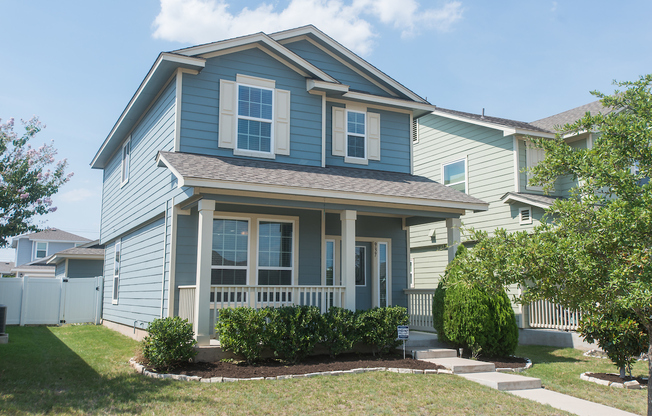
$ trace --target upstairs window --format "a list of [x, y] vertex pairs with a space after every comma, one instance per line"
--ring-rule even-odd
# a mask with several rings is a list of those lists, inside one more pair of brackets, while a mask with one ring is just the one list
[[112, 302], [114, 304], [118, 304], [118, 296], [119, 282], [121, 259], [121, 239], [115, 243], [114, 254], [113, 279], [113, 283]]
[[536, 148], [532, 142], [526, 140], [526, 157], [527, 177], [527, 181], [526, 188], [532, 190], [542, 191], [544, 187], [538, 186], [530, 185], [530, 181], [533, 176], [531, 173], [532, 169], [545, 159], [545, 150], [540, 148]]
[[270, 153], [272, 144], [273, 97], [273, 90], [243, 85], [238, 85], [238, 117], [237, 148], [243, 150]]
[[366, 144], [365, 121], [366, 116], [365, 113], [351, 111], [347, 111], [347, 157], [366, 159]]
[[127, 183], [129, 179], [130, 166], [131, 142], [131, 138], [129, 138], [123, 146], [122, 149], [122, 158], [121, 181], [122, 186]]
[[38, 242], [36, 243], [35, 254], [35, 258], [38, 259], [46, 257], [47, 253], [47, 249], [48, 243], [46, 242]]
[[444, 185], [465, 193], [467, 193], [468, 186], [467, 181], [467, 159], [462, 159], [442, 165], [442, 176]]

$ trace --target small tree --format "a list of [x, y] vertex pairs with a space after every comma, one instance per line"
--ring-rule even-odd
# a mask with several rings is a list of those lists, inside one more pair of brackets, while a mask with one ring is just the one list
[[20, 136], [14, 132], [14, 118], [5, 123], [0, 123], [0, 248], [9, 244], [8, 238], [28, 231], [36, 231], [37, 227], [31, 224], [32, 217], [55, 211], [50, 197], [58, 191], [59, 187], [68, 181], [73, 173], [66, 175], [65, 170], [67, 166], [66, 159], [55, 163], [56, 150], [51, 144], [33, 148], [28, 142], [45, 126], [40, 123], [37, 117], [24, 121], [25, 133]]
[[[554, 140], [534, 139], [535, 145], [546, 150], [546, 159], [533, 169], [533, 183], [550, 189], [557, 178], [565, 176], [578, 180], [570, 198], [556, 200], [548, 212], [549, 223], [543, 223], [530, 235], [524, 232], [509, 234], [504, 230], [497, 230], [493, 239], [476, 232], [474, 238], [485, 238], [477, 244], [486, 249], [480, 255], [490, 257], [496, 264], [493, 275], [478, 275], [485, 285], [498, 289], [506, 285], [518, 283], [529, 288], [520, 299], [524, 303], [537, 299], [549, 299], [564, 306], [581, 309], [590, 313], [599, 312], [600, 304], [631, 311], [648, 333], [648, 357], [652, 357], [652, 185], [648, 180], [652, 175], [652, 75], [645, 75], [636, 81], [614, 83], [625, 89], [608, 96], [594, 91], [608, 111], [603, 114], [587, 114], [574, 124], [565, 126]], [[565, 135], [577, 135], [594, 131], [593, 147], [583, 149], [572, 148], [564, 140]], [[648, 416], [652, 416], [652, 384], [648, 384]], [[652, 362], [648, 369], [652, 377]]]

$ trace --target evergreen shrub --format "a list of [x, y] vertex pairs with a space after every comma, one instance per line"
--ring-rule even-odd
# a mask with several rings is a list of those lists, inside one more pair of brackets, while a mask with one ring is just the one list
[[397, 326], [409, 324], [409, 319], [406, 308], [398, 306], [391, 306], [380, 308], [377, 307], [369, 310], [358, 311], [357, 315], [358, 325], [358, 329], [362, 342], [374, 348], [374, 355], [377, 351], [381, 355], [389, 352], [400, 345], [401, 341], [397, 340]]
[[194, 348], [195, 344], [193, 326], [186, 320], [183, 320], [177, 316], [153, 320], [148, 326], [147, 330], [150, 334], [142, 340], [142, 354], [157, 371], [166, 371], [192, 359], [197, 354]]
[[262, 352], [264, 345], [264, 334], [266, 323], [266, 319], [269, 313], [267, 309], [257, 309], [246, 307], [240, 307], [236, 308], [227, 308], [220, 310], [215, 328], [220, 340], [220, 344], [225, 350], [229, 350], [236, 354], [243, 356], [247, 362], [251, 364], [261, 359]]

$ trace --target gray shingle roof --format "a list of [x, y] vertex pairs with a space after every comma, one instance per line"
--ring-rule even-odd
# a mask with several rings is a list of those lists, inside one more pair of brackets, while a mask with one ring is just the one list
[[89, 248], [76, 247], [68, 249], [55, 253], [55, 255], [72, 256], [104, 256], [104, 249], [100, 248]]
[[73, 234], [59, 229], [54, 228], [50, 228], [42, 231], [24, 235], [31, 240], [63, 241], [69, 241], [84, 242], [91, 241], [90, 239]]
[[538, 131], [548, 133], [552, 132], [551, 130], [529, 123], [514, 120], [483, 115], [463, 112], [455, 110], [447, 109], [441, 107], [437, 107], [437, 110], [454, 115], [485, 122], [492, 123], [504, 126], [509, 127], [533, 131]]
[[485, 202], [424, 177], [407, 174], [358, 168], [336, 167], [320, 167], [297, 165], [268, 161], [201, 155], [176, 152], [159, 152], [159, 157], [185, 179], [193, 179], [212, 180], [220, 182], [280, 186], [291, 188], [296, 195], [302, 195], [302, 190], [317, 190], [347, 192], [382, 197], [386, 196], [406, 198], [406, 203], [415, 203], [409, 198], [426, 199], [432, 202], [441, 201], [474, 204], [486, 204]]
[[574, 123], [581, 118], [588, 112], [595, 114], [601, 113], [602, 114], [606, 114], [612, 111], [612, 109], [603, 106], [601, 102], [598, 100], [563, 112], [555, 115], [531, 122], [531, 124], [540, 128], [552, 131], [556, 131], [556, 127]]

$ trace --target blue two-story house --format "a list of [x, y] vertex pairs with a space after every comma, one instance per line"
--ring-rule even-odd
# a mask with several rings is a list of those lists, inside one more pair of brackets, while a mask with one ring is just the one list
[[104, 172], [100, 243], [105, 244], [104, 324], [119, 329], [138, 327], [158, 317], [179, 315], [192, 321], [199, 345], [208, 343], [217, 309], [243, 305], [256, 307], [311, 303], [325, 310], [333, 304], [354, 310], [389, 305], [407, 305], [405, 289], [409, 287], [409, 226], [446, 221], [453, 252], [459, 239], [458, 218], [468, 210], [487, 210], [487, 203], [412, 173], [412, 120], [435, 110], [431, 104], [311, 25], [268, 35], [262, 33], [161, 53], [94, 158], [91, 166]]

